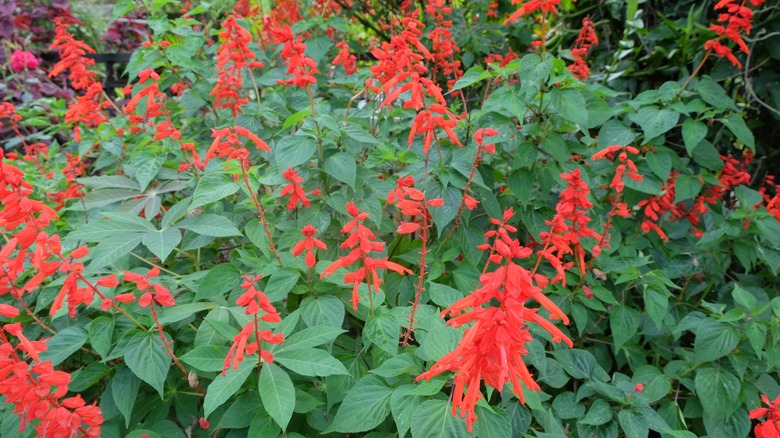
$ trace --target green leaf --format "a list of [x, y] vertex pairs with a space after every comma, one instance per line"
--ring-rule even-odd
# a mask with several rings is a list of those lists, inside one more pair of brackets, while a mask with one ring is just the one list
[[644, 135], [643, 145], [647, 143], [654, 138], [659, 136], [669, 131], [676, 125], [679, 118], [679, 113], [669, 109], [662, 109], [656, 106], [652, 105], [641, 108], [637, 113], [628, 116], [632, 121], [640, 126]]
[[286, 349], [295, 348], [314, 347], [328, 343], [336, 339], [341, 334], [346, 332], [343, 329], [325, 325], [312, 326], [297, 332], [286, 338], [284, 343], [279, 346], [276, 351], [281, 351]]
[[598, 150], [601, 150], [611, 145], [619, 145], [624, 146], [632, 144], [636, 138], [637, 135], [635, 131], [622, 122], [617, 120], [609, 120], [599, 129], [598, 138]]
[[288, 168], [292, 168], [307, 162], [315, 153], [317, 149], [315, 144], [309, 139], [298, 135], [283, 137], [273, 149], [276, 160], [277, 166], [280, 172], [287, 170]]
[[360, 379], [348, 393], [338, 409], [335, 419], [328, 430], [338, 432], [347, 433], [362, 432], [370, 430], [380, 425], [390, 413], [390, 399], [393, 389], [388, 386], [378, 377], [370, 375]]
[[337, 327], [341, 327], [345, 316], [344, 304], [338, 298], [331, 296], [322, 296], [320, 297], [307, 297], [301, 303], [300, 308], [302, 317], [308, 326], [327, 325]]
[[89, 341], [91, 346], [101, 357], [105, 358], [108, 354], [112, 344], [112, 340], [114, 329], [114, 319], [102, 316], [93, 320], [89, 325]]
[[185, 229], [201, 235], [213, 237], [222, 237], [241, 236], [240, 232], [227, 217], [213, 214], [201, 214], [196, 216], [190, 217], [183, 220], [174, 226]]
[[221, 372], [224, 366], [225, 360], [230, 349], [225, 346], [209, 345], [204, 345], [195, 348], [184, 355], [180, 356], [180, 359], [187, 364], [201, 371], [208, 372]]
[[324, 171], [340, 181], [344, 182], [354, 189], [355, 188], [356, 170], [356, 163], [354, 158], [352, 155], [344, 153], [338, 153], [331, 156], [325, 161]]
[[398, 351], [399, 338], [401, 327], [390, 315], [370, 315], [367, 320], [362, 334], [366, 340], [374, 344], [391, 355], [396, 355]]
[[723, 166], [723, 162], [718, 151], [711, 143], [706, 140], [702, 140], [694, 149], [691, 156], [695, 162], [708, 169], [715, 171], [720, 170]]
[[475, 410], [478, 420], [475, 424], [476, 434], [481, 438], [503, 438], [512, 436], [512, 426], [510, 422], [509, 417], [505, 411], [500, 406], [490, 406], [486, 404], [478, 403]]
[[378, 367], [369, 371], [371, 373], [387, 378], [394, 377], [406, 374], [415, 374], [419, 372], [420, 368], [413, 356], [409, 353], [404, 353], [390, 358], [385, 361]]
[[554, 113], [566, 120], [581, 127], [587, 126], [588, 121], [588, 115], [586, 101], [580, 90], [569, 88], [561, 88], [555, 87], [551, 93], [551, 105], [550, 110]]
[[767, 330], [766, 326], [758, 322], [752, 321], [747, 324], [746, 331], [746, 336], [754, 350], [759, 358], [762, 356], [762, 351], [765, 345], [767, 336]]
[[701, 191], [703, 185], [698, 176], [679, 175], [675, 184], [675, 198], [674, 202], [675, 204], [681, 201], [692, 199]]
[[415, 420], [412, 424], [411, 430], [413, 438], [465, 438], [470, 436], [466, 429], [465, 421], [459, 417], [453, 417], [451, 407], [448, 401], [435, 399], [426, 401], [420, 405], [415, 414]]
[[200, 280], [197, 285], [197, 291], [195, 300], [210, 298], [217, 301], [221, 295], [234, 289], [242, 282], [242, 278], [241, 273], [236, 266], [231, 263], [222, 263], [209, 270]]
[[125, 169], [126, 173], [134, 177], [139, 184], [141, 191], [145, 191], [151, 181], [155, 179], [165, 161], [165, 154], [158, 155], [150, 150], [146, 149], [139, 152], [132, 157], [129, 163], [125, 165]]
[[274, 359], [279, 363], [292, 371], [304, 376], [325, 376], [347, 374], [343, 364], [325, 351], [317, 348], [303, 347], [305, 348], [293, 348], [279, 351], [274, 355]]
[[727, 95], [725, 90], [717, 83], [709, 78], [701, 78], [696, 86], [696, 90], [705, 102], [719, 109], [731, 109], [736, 111], [737, 108], [733, 100]]
[[218, 374], [212, 383], [208, 386], [203, 406], [204, 410], [204, 417], [208, 418], [209, 415], [222, 405], [242, 387], [244, 383], [252, 372], [257, 366], [257, 362], [249, 359], [239, 363], [238, 369], [230, 368], [226, 370], [225, 375]]
[[649, 166], [655, 175], [659, 177], [662, 181], [666, 181], [672, 168], [672, 161], [669, 154], [660, 152], [646, 154], [645, 158]]
[[142, 244], [148, 248], [153, 254], [159, 258], [160, 262], [164, 262], [176, 246], [180, 243], [182, 237], [180, 229], [170, 228], [159, 231], [150, 231], [143, 235]]
[[623, 410], [618, 413], [618, 417], [621, 427], [627, 438], [648, 438], [649, 432], [647, 422], [643, 415], [632, 409], [630, 410]]
[[297, 282], [300, 276], [299, 271], [288, 268], [282, 268], [270, 276], [267, 284], [265, 290], [266, 295], [271, 302], [276, 302], [285, 298], [289, 292]]
[[114, 5], [113, 12], [111, 18], [111, 22], [115, 21], [116, 19], [125, 15], [137, 9], [137, 3], [133, 0], [117, 0]]
[[763, 202], [763, 198], [761, 194], [757, 191], [743, 185], [735, 187], [735, 194], [740, 203], [740, 207], [751, 208]]
[[615, 352], [619, 351], [626, 342], [637, 333], [640, 323], [641, 315], [634, 309], [622, 305], [617, 307], [609, 314], [610, 328], [612, 333]]
[[743, 288], [738, 284], [736, 282], [732, 291], [732, 296], [735, 302], [749, 310], [754, 308], [756, 304], [756, 300], [755, 296]]
[[288, 117], [285, 121], [280, 130], [281, 131], [285, 131], [292, 126], [296, 124], [308, 116], [312, 113], [311, 108], [305, 108]]
[[728, 415], [737, 410], [741, 406], [734, 402], [738, 397], [740, 393], [740, 383], [737, 377], [727, 371], [722, 366], [717, 367], [707, 367], [697, 370], [695, 378], [695, 384], [696, 394], [701, 402], [702, 407], [706, 413], [713, 416]]
[[[360, 126], [352, 122], [348, 122], [341, 130], [348, 135], [352, 139], [360, 143], [375, 144], [379, 144], [380, 142], [377, 138], [372, 135], [367, 131]], [[352, 158], [351, 154], [349, 158]]]
[[432, 208], [430, 212], [439, 236], [442, 234], [446, 226], [450, 224], [456, 217], [462, 198], [462, 192], [456, 188], [451, 186], [442, 191], [442, 187], [438, 184], [432, 186], [426, 193], [427, 199], [443, 198], [444, 204], [442, 207]]
[[114, 263], [124, 256], [128, 255], [131, 251], [135, 249], [142, 240], [144, 236], [134, 233], [126, 232], [104, 240], [89, 252], [93, 259], [89, 266], [89, 271], [94, 271], [100, 268]]
[[481, 66], [477, 65], [468, 69], [458, 81], [452, 87], [451, 91], [455, 91], [472, 85], [486, 79], [489, 79], [491, 76], [490, 72], [486, 71]]
[[258, 383], [258, 388], [263, 405], [269, 414], [284, 431], [290, 421], [295, 405], [295, 389], [291, 380], [286, 372], [272, 363], [264, 365], [261, 371]]
[[579, 423], [596, 426], [602, 425], [608, 423], [613, 417], [613, 412], [608, 402], [603, 399], [596, 399], [591, 407], [583, 418], [579, 420]]
[[431, 299], [434, 303], [442, 309], [444, 309], [450, 306], [455, 302], [464, 297], [463, 293], [458, 290], [446, 285], [435, 283], [429, 283], [429, 291]]
[[87, 224], [69, 233], [65, 240], [72, 241], [81, 240], [87, 242], [103, 242], [104, 240], [121, 237], [120, 234], [145, 234], [156, 229], [148, 220], [132, 215], [120, 213], [104, 213], [101, 220], [91, 221]]
[[610, 378], [603, 369], [598, 364], [592, 353], [586, 350], [574, 349], [565, 349], [563, 350], [557, 350], [552, 352], [553, 355], [568, 374], [577, 379], [593, 379], [601, 381], [606, 381]]
[[111, 391], [114, 403], [125, 418], [125, 427], [129, 427], [132, 413], [134, 407], [141, 381], [136, 377], [130, 369], [126, 367], [122, 367], [114, 376], [111, 381]]
[[739, 337], [735, 330], [731, 325], [717, 321], [711, 318], [706, 318], [700, 322], [696, 332], [694, 343], [694, 352], [695, 358], [698, 363], [703, 363], [710, 362], [725, 356], [732, 352], [739, 342]]
[[240, 189], [240, 185], [234, 181], [227, 175], [221, 172], [210, 172], [203, 175], [198, 182], [192, 197], [192, 202], [189, 207], [189, 211], [193, 210], [201, 206], [215, 202], [235, 193]]
[[150, 333], [142, 332], [134, 335], [128, 342], [125, 348], [124, 354], [125, 362], [134, 374], [157, 390], [161, 398], [163, 397], [164, 383], [171, 365], [171, 358], [167, 353], [164, 345], [161, 339], [155, 335]]
[[436, 324], [430, 331], [422, 342], [422, 344], [417, 355], [425, 360], [432, 361], [437, 360], [454, 349], [457, 345], [461, 337], [459, 331], [449, 326], [442, 324]]
[[414, 421], [417, 417], [417, 410], [422, 403], [427, 397], [416, 393], [417, 386], [409, 384], [405, 384], [395, 389], [392, 394], [390, 400], [391, 412], [397, 428], [399, 437], [404, 437], [411, 427]]
[[688, 118], [683, 122], [682, 129], [682, 135], [686, 150], [689, 156], [693, 156], [693, 151], [706, 136], [708, 132], [707, 126], [703, 123], [690, 118]]
[[732, 113], [720, 121], [735, 135], [738, 140], [751, 149], [755, 151], [755, 139], [753, 134], [743, 119], [738, 113]]
[[60, 331], [47, 341], [46, 345], [47, 349], [39, 355], [42, 361], [51, 361], [53, 366], [57, 366], [71, 355], [80, 349], [88, 339], [88, 332], [83, 328], [79, 326], [70, 326]]
[[164, 308], [159, 319], [160, 324], [168, 324], [180, 321], [190, 317], [191, 316], [200, 311], [213, 309], [215, 305], [211, 303], [198, 302], [196, 303], [178, 304], [174, 306]]

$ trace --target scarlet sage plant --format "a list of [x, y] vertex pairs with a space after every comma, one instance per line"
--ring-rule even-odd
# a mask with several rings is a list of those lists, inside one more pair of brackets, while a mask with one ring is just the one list
[[[252, 0], [209, 2], [117, 1], [111, 29], [143, 22], [143, 41], [124, 64], [106, 68], [92, 22], [59, 2], [13, 2], [0, 8], [0, 35], [8, 63], [0, 66], [0, 425], [0, 437], [183, 437], [202, 438], [354, 436], [469, 437], [777, 437], [780, 354], [780, 187], [777, 182], [776, 130], [777, 13], [762, 1], [674, 2], [448, 1]], [[50, 4], [62, 18], [40, 22]]]

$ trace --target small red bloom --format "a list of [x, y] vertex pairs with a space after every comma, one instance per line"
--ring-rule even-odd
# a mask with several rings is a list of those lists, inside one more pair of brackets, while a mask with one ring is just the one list
[[305, 250], [306, 252], [305, 261], [308, 268], [314, 268], [316, 261], [314, 254], [314, 247], [318, 248], [325, 251], [327, 248], [324, 242], [313, 237], [317, 231], [312, 225], [306, 225], [301, 231], [305, 238], [294, 246], [292, 250], [292, 254], [297, 257]]
[[290, 195], [287, 207], [289, 210], [293, 210], [300, 201], [305, 207], [310, 207], [310, 201], [307, 197], [305, 192], [300, 184], [303, 180], [293, 168], [289, 168], [283, 173], [283, 177], [291, 182], [281, 190], [280, 195], [283, 196]]

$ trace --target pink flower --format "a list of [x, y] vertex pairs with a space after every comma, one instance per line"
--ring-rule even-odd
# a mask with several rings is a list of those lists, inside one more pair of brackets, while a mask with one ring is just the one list
[[36, 69], [39, 65], [39, 61], [32, 53], [25, 51], [21, 51], [17, 50], [12, 53], [11, 58], [11, 66], [14, 72], [20, 72], [25, 69], [30, 70]]

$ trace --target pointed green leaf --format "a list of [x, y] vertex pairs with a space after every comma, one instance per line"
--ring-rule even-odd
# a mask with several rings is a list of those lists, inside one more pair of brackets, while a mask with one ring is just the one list
[[281, 428], [284, 432], [288, 424], [292, 415], [296, 399], [294, 386], [290, 378], [286, 372], [272, 363], [270, 364], [264, 364], [259, 378], [258, 389], [265, 409]]

